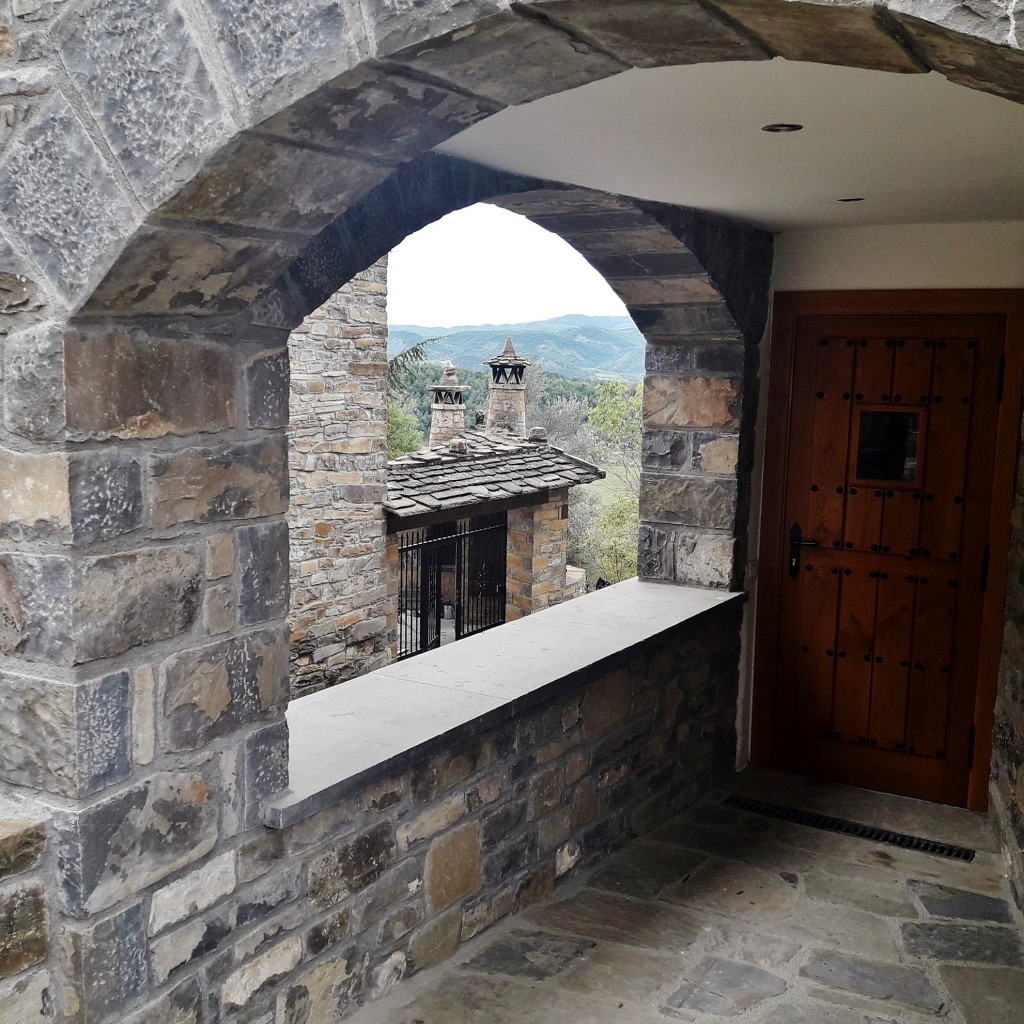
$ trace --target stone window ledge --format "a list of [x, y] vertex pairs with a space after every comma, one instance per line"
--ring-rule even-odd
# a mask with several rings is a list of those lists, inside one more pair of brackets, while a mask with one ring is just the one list
[[647, 642], [730, 602], [745, 600], [745, 595], [633, 579], [579, 598], [294, 701], [286, 711], [290, 735], [289, 786], [270, 803], [264, 821], [271, 828], [286, 828], [323, 810], [365, 784], [449, 745], [452, 741], [512, 717], [560, 692], [586, 681], [589, 671], [599, 664], [605, 668]]

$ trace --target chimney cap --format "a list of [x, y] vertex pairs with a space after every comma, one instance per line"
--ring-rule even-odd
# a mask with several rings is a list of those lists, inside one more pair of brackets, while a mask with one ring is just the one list
[[531, 365], [532, 361], [527, 357], [519, 355], [516, 351], [513, 344], [512, 339], [508, 337], [501, 352], [491, 359], [485, 361], [485, 364], [493, 367], [498, 366], [524, 366]]
[[532, 427], [530, 431], [528, 440], [532, 443], [540, 444], [547, 442], [546, 429], [542, 427]]

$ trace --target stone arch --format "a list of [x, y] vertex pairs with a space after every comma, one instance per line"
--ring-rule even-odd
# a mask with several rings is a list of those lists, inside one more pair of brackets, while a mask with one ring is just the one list
[[772, 247], [771, 235], [713, 215], [499, 172], [445, 156], [431, 155], [406, 164], [329, 226], [260, 300], [253, 320], [290, 330], [356, 274], [383, 257], [407, 235], [453, 211], [482, 200], [520, 214], [565, 240], [601, 273], [623, 301], [648, 343], [645, 466], [641, 497], [641, 574], [648, 578], [724, 586], [740, 582], [749, 499], [747, 467], [752, 459], [757, 348], [766, 324]]
[[203, 315], [243, 311], [332, 218], [390, 175], [393, 168], [494, 111], [639, 67], [779, 57], [905, 73], [936, 71], [956, 82], [1017, 101], [1024, 99], [1024, 65], [1012, 17], [998, 8], [989, 19], [946, 3], [918, 5], [908, 14], [905, 4], [811, 3], [794, 0], [716, 0], [714, 4], [668, 0], [549, 0], [519, 3], [380, 5], [367, 12], [341, 0], [308, 0], [300, 5], [223, 3], [186, 10], [152, 0], [122, 10], [117, 0], [93, 0], [57, 18], [42, 50], [47, 58], [63, 57], [74, 102], [56, 88], [55, 75], [35, 66], [16, 86], [31, 99], [31, 115], [5, 159], [1, 197], [15, 245], [5, 252], [12, 267], [42, 281], [55, 306], [94, 315]]

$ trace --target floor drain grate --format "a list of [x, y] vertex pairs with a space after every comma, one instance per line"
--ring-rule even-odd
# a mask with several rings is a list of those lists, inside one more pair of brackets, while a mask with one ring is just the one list
[[971, 849], [889, 830], [866, 824], [762, 801], [734, 794], [727, 797], [723, 804], [753, 813], [827, 831], [965, 862], [973, 862], [976, 851]]

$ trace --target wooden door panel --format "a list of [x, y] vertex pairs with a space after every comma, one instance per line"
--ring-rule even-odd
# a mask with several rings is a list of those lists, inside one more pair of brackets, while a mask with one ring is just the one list
[[877, 582], [867, 570], [845, 568], [841, 570], [840, 597], [837, 626], [836, 675], [833, 720], [833, 739], [840, 743], [867, 743], [870, 709], [873, 641]]
[[784, 655], [785, 662], [794, 667], [793, 674], [783, 681], [792, 713], [796, 733], [803, 737], [819, 736], [831, 731], [839, 582], [839, 571], [815, 561], [803, 565], [782, 612], [787, 649]]
[[[782, 509], [765, 515], [766, 529], [780, 531], [763, 544], [779, 561], [764, 571], [765, 588], [775, 588], [777, 638], [767, 645], [775, 660], [766, 669], [774, 695], [775, 764], [854, 784], [879, 785], [907, 794], [957, 802], [966, 800], [971, 726], [974, 712], [986, 548], [995, 462], [1000, 360], [1007, 329], [1005, 316], [908, 314], [805, 315], [792, 319], [792, 357], [784, 360], [789, 388], [772, 386], [772, 402], [786, 410], [769, 420], [785, 424], [786, 439], [768, 448], [785, 459]], [[818, 546], [793, 549], [801, 566], [795, 577], [789, 573], [790, 538], [815, 541]]]
[[868, 733], [870, 746], [896, 751], [904, 751], [906, 744], [906, 725], [912, 651], [912, 633], [916, 587], [916, 577], [897, 572], [880, 572], [879, 576], [870, 718]]

